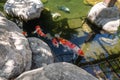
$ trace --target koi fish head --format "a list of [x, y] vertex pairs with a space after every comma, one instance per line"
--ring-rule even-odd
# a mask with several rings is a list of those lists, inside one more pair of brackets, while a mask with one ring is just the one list
[[55, 47], [59, 47], [59, 43], [56, 38], [54, 38], [52, 39], [52, 43]]
[[79, 51], [78, 49], [78, 55], [83, 56], [84, 56], [84, 52], [80, 49]]
[[41, 28], [40, 27], [38, 24], [35, 28], [36, 30]]

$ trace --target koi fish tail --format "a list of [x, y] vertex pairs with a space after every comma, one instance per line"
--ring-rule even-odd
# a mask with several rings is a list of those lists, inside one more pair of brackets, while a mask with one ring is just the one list
[[27, 33], [28, 32], [23, 31], [22, 33], [24, 36], [28, 36]]
[[49, 34], [51, 33], [47, 33], [46, 36], [47, 39], [52, 40], [54, 38]]
[[77, 55], [84, 56], [84, 53], [80, 48], [77, 53], [79, 54]]
[[74, 61], [77, 57], [77, 54], [73, 54], [73, 59]]

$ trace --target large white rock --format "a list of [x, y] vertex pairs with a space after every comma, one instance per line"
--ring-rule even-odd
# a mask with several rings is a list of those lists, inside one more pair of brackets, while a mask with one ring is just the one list
[[29, 46], [28, 40], [21, 34], [21, 30], [16, 26], [16, 24], [6, 19], [5, 17], [1, 16], [0, 17], [0, 77], [6, 78], [7, 79], [15, 77], [22, 73], [24, 71], [26, 71], [30, 69], [31, 67], [31, 58], [32, 54], [30, 49]]
[[12, 16], [19, 17], [21, 19], [25, 20], [25, 21], [40, 17], [41, 12], [43, 9], [43, 5], [41, 1], [39, 0], [7, 0], [7, 1], [4, 6], [4, 9], [6, 13]]
[[38, 38], [32, 37], [28, 38], [28, 39], [32, 52], [32, 69], [39, 68], [46, 65], [50, 64], [54, 62], [54, 58], [51, 50], [49, 46], [43, 41]]
[[116, 6], [112, 7], [107, 7], [107, 5], [103, 2], [99, 2], [101, 3], [98, 3], [92, 7], [89, 13], [88, 12], [88, 17], [87, 17], [91, 22], [95, 24], [99, 27], [103, 27], [101, 28], [107, 32], [112, 33], [113, 33], [117, 31], [119, 26], [120, 26], [120, 13], [117, 7]]
[[14, 80], [99, 80], [97, 79], [90, 74], [84, 70], [72, 64], [63, 62], [61, 63], [54, 63], [49, 65], [42, 68], [40, 68], [30, 71], [25, 72], [22, 74], [17, 78]]

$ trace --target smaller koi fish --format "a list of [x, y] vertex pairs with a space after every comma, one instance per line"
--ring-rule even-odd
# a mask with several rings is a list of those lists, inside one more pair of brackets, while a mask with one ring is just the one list
[[38, 24], [35, 28], [35, 31], [32, 33], [36, 33], [42, 37], [46, 37], [46, 34], [42, 32], [41, 28]]

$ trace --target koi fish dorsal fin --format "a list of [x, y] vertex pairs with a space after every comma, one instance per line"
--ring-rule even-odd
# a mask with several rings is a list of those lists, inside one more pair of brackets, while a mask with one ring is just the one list
[[58, 38], [58, 39], [60, 43], [60, 44], [64, 45], [68, 45], [66, 44], [67, 42], [67, 40], [62, 38]]
[[34, 29], [40, 29], [42, 28], [38, 25], [34, 27], [36, 28]]

